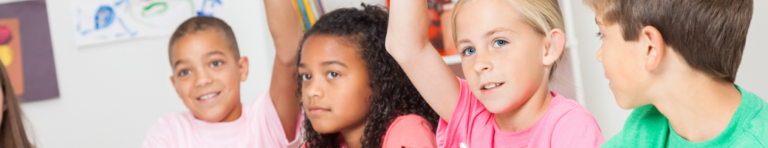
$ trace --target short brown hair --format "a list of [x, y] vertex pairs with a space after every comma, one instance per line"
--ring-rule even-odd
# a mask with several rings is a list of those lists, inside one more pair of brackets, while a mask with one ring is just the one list
[[639, 39], [641, 29], [646, 26], [653, 26], [662, 34], [663, 40], [684, 58], [688, 65], [695, 69], [702, 71], [720, 79], [733, 83], [740, 64], [753, 11], [753, 0], [583, 0], [597, 12], [604, 13], [602, 20], [606, 24], [618, 23], [621, 27], [624, 40], [635, 41]]
[[175, 44], [177, 40], [183, 37], [188, 34], [193, 34], [201, 31], [205, 31], [210, 29], [214, 29], [219, 32], [223, 34], [227, 41], [229, 46], [233, 53], [236, 59], [240, 59], [239, 50], [235, 36], [233, 31], [227, 23], [220, 19], [215, 17], [203, 16], [197, 16], [189, 19], [182, 23], [174, 32], [171, 37], [169, 45], [169, 60]]

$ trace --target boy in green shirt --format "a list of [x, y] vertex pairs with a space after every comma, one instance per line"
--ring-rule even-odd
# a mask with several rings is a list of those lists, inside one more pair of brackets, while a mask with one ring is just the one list
[[740, 63], [753, 10], [753, 0], [584, 0], [596, 12], [596, 21], [600, 29], [599, 35], [604, 42], [597, 54], [597, 59], [602, 62], [611, 89], [619, 106], [625, 109], [635, 109], [626, 122], [623, 130], [605, 143], [602, 147], [768, 147], [768, 103], [752, 93], [734, 84], [736, 74]]

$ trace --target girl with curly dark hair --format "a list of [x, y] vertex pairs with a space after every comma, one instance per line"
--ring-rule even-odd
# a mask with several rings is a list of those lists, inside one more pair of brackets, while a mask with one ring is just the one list
[[297, 82], [301, 85], [297, 92], [301, 97], [305, 114], [304, 125], [304, 147], [318, 148], [341, 147], [363, 147], [367, 148], [384, 147], [436, 147], [434, 131], [437, 125], [438, 116], [423, 99], [399, 65], [385, 49], [385, 41], [388, 23], [388, 14], [382, 7], [363, 5], [363, 9], [347, 8], [339, 9], [322, 16], [311, 29], [306, 32], [300, 45]]

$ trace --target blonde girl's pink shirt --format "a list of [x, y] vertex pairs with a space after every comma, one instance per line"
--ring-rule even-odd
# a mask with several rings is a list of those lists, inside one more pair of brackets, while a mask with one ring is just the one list
[[[300, 146], [300, 125], [297, 123], [296, 138], [289, 142], [283, 130], [282, 125], [270, 97], [268, 92], [262, 94], [254, 100], [252, 106], [244, 105], [241, 117], [235, 121], [229, 122], [211, 123], [196, 119], [189, 111], [164, 115], [150, 128], [143, 144], [144, 148], [296, 148]], [[302, 123], [299, 119], [298, 123]]]
[[484, 106], [472, 93], [465, 80], [459, 79], [460, 83], [460, 92], [457, 104], [448, 122], [440, 119], [436, 138], [438, 146], [442, 148], [457, 148], [461, 147], [478, 148], [535, 148], [548, 147], [587, 148], [593, 148], [598, 147], [605, 142], [597, 123], [593, 116], [583, 107], [576, 102], [565, 98], [555, 92], [551, 92], [554, 97], [551, 101], [547, 112], [531, 126], [525, 129], [514, 132], [506, 132], [499, 129], [494, 118], [494, 114], [488, 111]]

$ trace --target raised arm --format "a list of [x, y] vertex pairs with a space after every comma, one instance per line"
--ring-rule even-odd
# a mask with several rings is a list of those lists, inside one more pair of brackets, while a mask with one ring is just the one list
[[390, 17], [386, 42], [386, 47], [388, 51], [397, 61], [403, 69], [419, 92], [430, 105], [444, 120], [448, 121], [456, 105], [459, 94], [459, 83], [455, 75], [445, 63], [442, 58], [429, 41], [428, 36], [428, 27], [427, 0], [390, 0]]
[[302, 28], [291, 2], [287, 0], [264, 0], [266, 11], [269, 29], [273, 39], [276, 51], [276, 55], [273, 67], [272, 77], [270, 87], [270, 96], [275, 107], [285, 132], [286, 138], [290, 141], [295, 138], [298, 116], [300, 111], [300, 99], [296, 95], [296, 91], [299, 85], [295, 81], [295, 76], [298, 48], [299, 44], [303, 36]]

